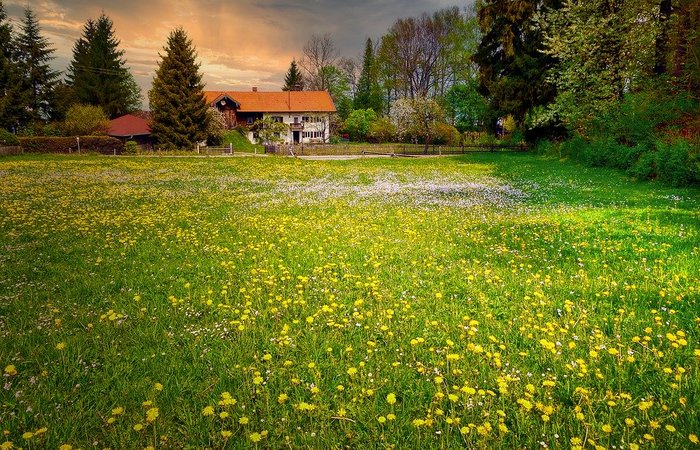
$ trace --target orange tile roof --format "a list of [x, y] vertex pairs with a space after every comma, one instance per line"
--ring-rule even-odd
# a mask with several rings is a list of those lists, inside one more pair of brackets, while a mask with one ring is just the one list
[[123, 137], [141, 135], [150, 135], [151, 131], [147, 119], [130, 114], [125, 115], [117, 118], [110, 121], [109, 129], [107, 134], [110, 136]]
[[240, 104], [239, 112], [335, 112], [336, 109], [330, 96], [327, 91], [289, 91], [285, 92], [237, 91], [205, 91], [205, 96], [207, 103], [211, 105], [221, 97], [226, 95]]

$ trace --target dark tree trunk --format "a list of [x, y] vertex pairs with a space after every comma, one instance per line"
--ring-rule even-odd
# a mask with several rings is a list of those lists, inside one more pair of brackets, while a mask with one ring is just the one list
[[668, 34], [667, 24], [673, 11], [672, 2], [671, 0], [659, 0], [659, 17], [658, 21], [659, 29], [659, 34], [656, 39], [655, 46], [655, 54], [654, 75], [662, 75], [666, 74], [667, 70]]

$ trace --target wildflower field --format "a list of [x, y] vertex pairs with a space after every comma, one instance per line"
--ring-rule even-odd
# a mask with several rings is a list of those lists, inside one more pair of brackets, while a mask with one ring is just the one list
[[697, 448], [700, 434], [700, 191], [632, 182], [615, 172], [526, 155], [484, 155], [448, 158], [309, 161], [280, 158], [201, 158], [13, 157], [0, 160], [0, 431], [0, 448], [413, 448]]

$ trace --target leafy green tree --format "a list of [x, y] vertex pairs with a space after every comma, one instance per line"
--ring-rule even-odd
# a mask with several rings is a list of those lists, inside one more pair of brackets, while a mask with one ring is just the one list
[[639, 18], [653, 13], [652, 8], [643, 2], [624, 2], [617, 0], [593, 0], [582, 2], [567, 0], [561, 9], [550, 12], [542, 22], [543, 35], [545, 44], [544, 52], [556, 60], [556, 64], [552, 67], [550, 77], [556, 87], [558, 94], [549, 109], [550, 118], [558, 118], [573, 130], [582, 133], [592, 120], [619, 106], [626, 91], [643, 87], [657, 62], [655, 53], [658, 24], [653, 21], [640, 22]]
[[444, 97], [454, 124], [459, 131], [475, 131], [483, 129], [485, 123], [487, 110], [488, 106], [487, 101], [478, 91], [478, 82], [473, 79], [466, 83], [453, 85]]
[[377, 114], [371, 109], [356, 109], [350, 113], [345, 122], [344, 126], [349, 135], [351, 140], [356, 141], [365, 141], [369, 135], [372, 123], [377, 120]]
[[374, 53], [374, 47], [371, 39], [367, 38], [366, 44], [360, 76], [353, 105], [355, 109], [371, 109], [376, 112], [381, 113], [383, 109], [383, 102], [381, 89], [378, 81], [377, 70]]
[[113, 22], [103, 13], [96, 21], [88, 20], [84, 27], [82, 36], [76, 42], [73, 49], [73, 59], [69, 67], [67, 77], [74, 90], [76, 99], [81, 103], [96, 105], [102, 107], [109, 117], [114, 118], [138, 109], [141, 105], [140, 90], [134, 88], [135, 82], [123, 58], [125, 50], [119, 50], [119, 42], [115, 35], [113, 28]]
[[105, 134], [109, 125], [109, 120], [103, 110], [99, 106], [79, 104], [74, 104], [67, 110], [65, 119], [62, 124], [63, 132], [68, 136], [78, 136], [100, 134]]
[[548, 81], [550, 70], [556, 62], [556, 58], [551, 54], [541, 52], [543, 39], [542, 30], [537, 21], [539, 11], [561, 8], [562, 0], [486, 0], [480, 5], [478, 16], [481, 33], [481, 41], [473, 58], [479, 67], [480, 90], [483, 96], [490, 99], [489, 106], [489, 120], [495, 127], [496, 119], [511, 114], [520, 124], [524, 121], [527, 113], [534, 107], [548, 104], [554, 99], [556, 92], [555, 86]]
[[18, 119], [20, 126], [26, 125], [33, 121], [46, 120], [52, 117], [54, 105], [53, 90], [58, 78], [59, 73], [51, 69], [50, 62], [54, 59], [52, 55], [56, 49], [51, 48], [47, 39], [41, 35], [41, 31], [35, 15], [31, 9], [26, 9], [24, 15], [16, 41], [16, 56], [17, 72], [19, 76], [18, 84], [19, 90], [17, 98], [23, 108], [23, 112]]
[[281, 90], [286, 91], [303, 91], [304, 87], [304, 83], [303, 76], [297, 65], [296, 60], [292, 60], [292, 61], [285, 77], [285, 83]]
[[268, 116], [257, 120], [253, 123], [252, 128], [257, 136], [257, 142], [260, 144], [268, 144], [279, 143], [284, 141], [283, 135], [286, 135], [289, 127], [286, 123], [276, 121], [272, 116]]
[[178, 28], [170, 33], [160, 62], [149, 95], [152, 117], [151, 129], [159, 144], [167, 148], [190, 149], [206, 138], [208, 125], [207, 106], [204, 96], [202, 79], [196, 59], [196, 50], [183, 28]]

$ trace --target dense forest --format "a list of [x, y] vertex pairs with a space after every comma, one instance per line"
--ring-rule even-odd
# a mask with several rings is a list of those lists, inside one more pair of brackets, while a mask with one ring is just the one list
[[[450, 7], [415, 17], [398, 18], [379, 38], [367, 38], [361, 55], [341, 55], [331, 34], [312, 34], [280, 83], [283, 90], [328, 90], [339, 110], [332, 127], [334, 141], [345, 138], [355, 141], [383, 142], [394, 141], [448, 145], [501, 141], [528, 144], [539, 151], [577, 159], [592, 165], [617, 167], [640, 179], [657, 179], [674, 184], [693, 184], [700, 178], [700, 112], [700, 3], [692, 0], [612, 0], [570, 1], [552, 0], [521, 1], [493, 0], [479, 1], [471, 8]], [[90, 122], [95, 130], [104, 120], [141, 108], [141, 98], [107, 15], [88, 20], [73, 49], [73, 60], [63, 77], [51, 67], [53, 48], [40, 31], [35, 15], [28, 8], [17, 30], [12, 27], [0, 1], [0, 126], [17, 134], [71, 134], [90, 112], [87, 107], [98, 107], [100, 120]], [[203, 122], [196, 132], [200, 138], [209, 125]]]

